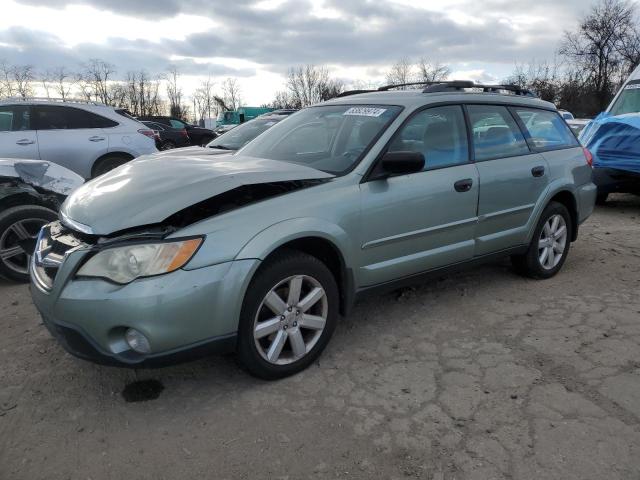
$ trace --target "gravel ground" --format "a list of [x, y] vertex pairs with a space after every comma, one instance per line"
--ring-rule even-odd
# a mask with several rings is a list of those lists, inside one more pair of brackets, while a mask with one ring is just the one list
[[[518, 278], [504, 261], [360, 303], [349, 318], [343, 320], [319, 362], [295, 377], [270, 383], [253, 379], [237, 368], [232, 357], [214, 358], [158, 370], [126, 370], [96, 366], [70, 357], [50, 338], [30, 302], [27, 286], [0, 282], [0, 479], [117, 479], [365, 478], [605, 480], [640, 478], [640, 197], [620, 196], [598, 210], [583, 227], [561, 274], [544, 282]], [[142, 393], [127, 385], [139, 380], [153, 380]]]

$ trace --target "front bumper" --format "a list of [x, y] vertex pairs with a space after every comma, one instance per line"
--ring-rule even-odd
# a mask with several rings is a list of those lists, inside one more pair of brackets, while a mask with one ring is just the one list
[[[74, 355], [97, 363], [125, 366], [152, 366], [168, 364], [209, 353], [233, 350], [242, 300], [252, 273], [257, 267], [258, 260], [241, 260], [190, 270], [179, 270], [165, 275], [138, 279], [127, 285], [117, 285], [102, 279], [78, 278], [74, 275], [88, 251], [80, 249], [66, 255], [49, 289], [37, 281], [35, 271], [35, 255], [32, 264], [31, 296], [47, 327], [66, 349]], [[139, 354], [130, 349], [124, 341], [124, 333], [127, 328], [135, 328], [146, 336], [151, 346], [151, 354]]]

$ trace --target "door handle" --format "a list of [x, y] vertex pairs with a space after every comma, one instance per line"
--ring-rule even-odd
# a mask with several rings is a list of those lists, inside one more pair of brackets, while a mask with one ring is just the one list
[[545, 167], [543, 166], [537, 166], [531, 169], [531, 174], [535, 177], [541, 177], [544, 175], [545, 171]]
[[105, 137], [97, 136], [91, 136], [93, 137], [89, 137], [89, 141], [96, 142], [105, 140]]
[[464, 179], [458, 181], [454, 183], [454, 187], [457, 192], [466, 192], [472, 189], [473, 181], [472, 179]]
[[21, 139], [16, 142], [17, 145], [22, 145], [24, 146], [34, 144], [35, 142], [34, 140], [26, 139]]

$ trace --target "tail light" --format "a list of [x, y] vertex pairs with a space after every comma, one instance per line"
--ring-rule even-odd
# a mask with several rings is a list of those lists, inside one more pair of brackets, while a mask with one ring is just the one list
[[148, 129], [139, 129], [138, 132], [139, 133], [148, 137], [152, 139], [155, 139], [155, 134], [154, 130]]
[[154, 139], [158, 140], [162, 139], [160, 137], [160, 132], [156, 130], [153, 130], [154, 138]]
[[591, 167], [593, 167], [593, 156], [591, 152], [585, 147], [583, 147], [583, 150], [587, 164]]

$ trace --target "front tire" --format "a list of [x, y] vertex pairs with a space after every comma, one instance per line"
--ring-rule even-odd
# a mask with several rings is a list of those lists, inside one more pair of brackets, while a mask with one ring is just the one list
[[282, 378], [304, 370], [319, 356], [327, 344], [336, 326], [339, 308], [339, 292], [334, 276], [320, 260], [307, 254], [293, 250], [287, 250], [266, 261], [260, 268], [251, 282], [244, 299], [239, 326], [237, 352], [239, 361], [252, 375], [269, 380]]
[[29, 282], [29, 264], [32, 253], [30, 245], [34, 245], [41, 226], [58, 218], [56, 212], [47, 208], [35, 205], [22, 205], [7, 209], [0, 214], [0, 274], [9, 279], [19, 282]]
[[522, 255], [515, 255], [511, 257], [513, 265], [518, 273], [535, 279], [545, 279], [553, 277], [562, 267], [568, 255], [572, 234], [572, 221], [568, 210], [563, 204], [556, 202], [551, 202], [544, 210], [537, 225], [527, 252]]

